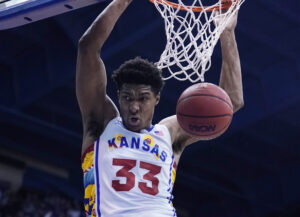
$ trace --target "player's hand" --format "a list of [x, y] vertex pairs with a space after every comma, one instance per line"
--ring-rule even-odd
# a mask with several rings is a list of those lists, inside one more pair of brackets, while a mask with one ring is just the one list
[[[225, 31], [234, 31], [235, 27], [236, 29], [238, 15], [238, 11], [236, 11], [230, 19], [227, 24], [224, 30]], [[212, 12], [214, 13], [213, 15], [215, 16], [214, 21], [215, 26], [219, 26], [222, 21], [224, 15], [223, 15], [219, 13], [221, 12], [217, 11]]]
[[234, 31], [235, 27], [236, 28], [238, 16], [238, 11], [236, 11], [228, 22], [224, 30], [224, 31], [228, 30], [230, 31]]

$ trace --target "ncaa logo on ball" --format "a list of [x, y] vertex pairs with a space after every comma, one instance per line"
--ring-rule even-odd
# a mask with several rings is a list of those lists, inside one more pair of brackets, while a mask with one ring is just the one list
[[189, 128], [191, 131], [200, 132], [211, 132], [215, 131], [216, 127], [216, 125], [209, 125], [193, 124], [189, 124]]

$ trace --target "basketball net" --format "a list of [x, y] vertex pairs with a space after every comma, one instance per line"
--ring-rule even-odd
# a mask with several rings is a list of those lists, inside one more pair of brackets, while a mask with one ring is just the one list
[[[170, 75], [164, 77], [165, 80], [169, 79], [173, 77], [181, 81], [188, 80], [192, 82], [203, 81], [205, 72], [208, 71], [211, 65], [211, 57], [215, 46], [221, 34], [222, 33], [231, 17], [238, 11], [241, 5], [246, 0], [219, 0], [216, 4], [209, 6], [204, 6], [201, 0], [193, 0], [192, 5], [187, 6], [180, 0], [176, 3], [170, 2], [166, 0], [149, 0], [152, 1], [164, 20], [167, 42], [165, 48], [159, 60], [156, 64], [159, 69], [168, 69]], [[215, 23], [217, 20], [217, 26]]]

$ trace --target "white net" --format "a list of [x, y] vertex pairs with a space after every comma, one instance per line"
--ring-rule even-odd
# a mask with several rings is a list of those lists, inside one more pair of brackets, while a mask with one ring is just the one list
[[[176, 78], [179, 81], [188, 80], [192, 82], [203, 81], [205, 72], [208, 71], [211, 65], [211, 57], [215, 46], [220, 36], [230, 19], [240, 7], [240, 5], [246, 0], [227, 0], [226, 3], [230, 2], [228, 9], [222, 11], [222, 1], [220, 0], [213, 5], [204, 7], [201, 0], [193, 0], [192, 5], [187, 6], [180, 0], [176, 4], [175, 8], [170, 5], [170, 3], [165, 0], [152, 0], [157, 9], [163, 18], [164, 18], [167, 41], [165, 49], [161, 55], [160, 59], [156, 64], [158, 68], [162, 69], [166, 68], [169, 74], [166, 77], [164, 74], [164, 79]], [[197, 8], [200, 12], [194, 12]]]

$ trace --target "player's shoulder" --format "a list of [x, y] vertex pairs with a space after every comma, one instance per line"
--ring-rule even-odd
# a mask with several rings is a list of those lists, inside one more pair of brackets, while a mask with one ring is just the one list
[[159, 125], [165, 126], [167, 129], [170, 135], [171, 141], [172, 144], [176, 143], [176, 142], [178, 139], [179, 133], [178, 135], [179, 130], [179, 126], [177, 120], [176, 115], [172, 115], [174, 116], [170, 116], [164, 119], [159, 122]]
[[163, 125], [160, 121], [160, 123], [154, 125], [154, 127], [152, 131], [152, 132], [154, 135], [159, 137], [165, 140], [167, 143], [172, 144], [171, 134], [168, 127], [164, 124]]
[[176, 133], [178, 130], [178, 125], [179, 127], [177, 120], [176, 115], [175, 115], [162, 119], [159, 123], [159, 125], [163, 125], [167, 128], [170, 133], [172, 139], [172, 143], [174, 142], [173, 139], [174, 141]]
[[117, 116], [108, 121], [105, 125], [105, 127], [102, 133], [102, 134], [106, 132], [105, 131], [109, 130], [113, 130], [111, 129], [116, 127], [120, 128], [124, 128], [121, 117], [119, 116]]

